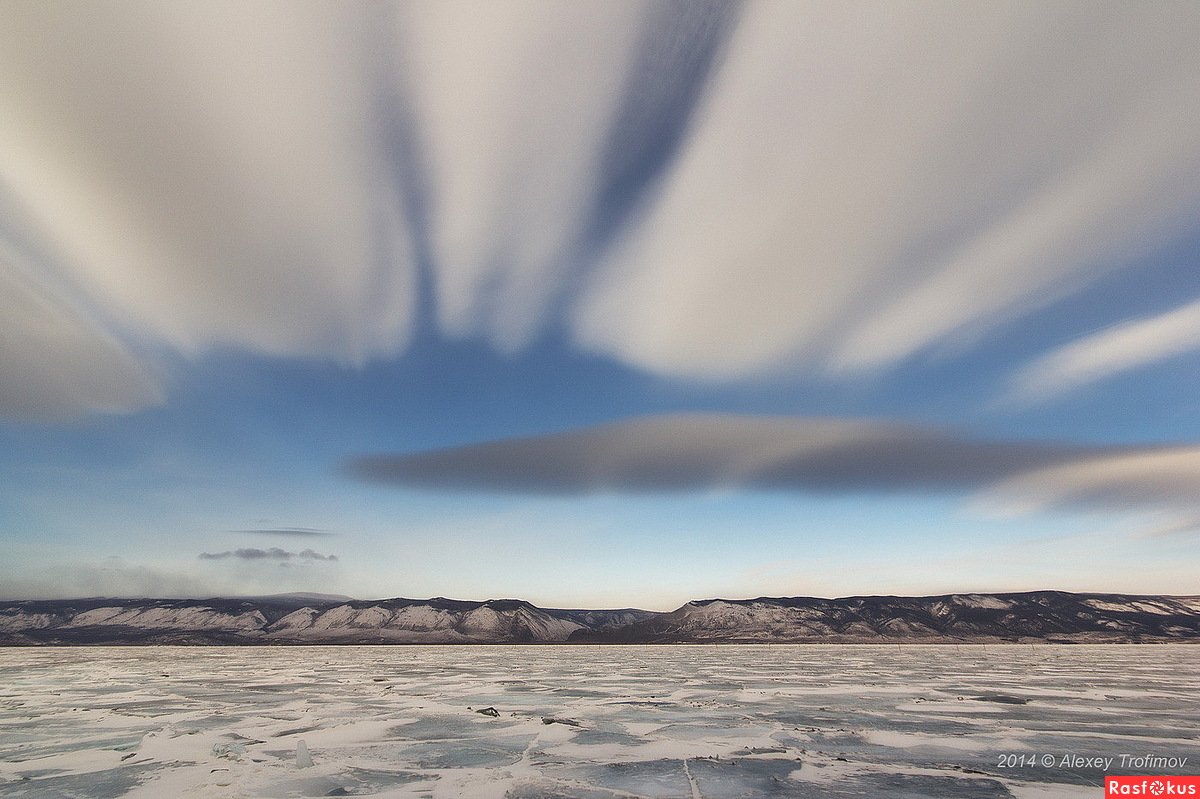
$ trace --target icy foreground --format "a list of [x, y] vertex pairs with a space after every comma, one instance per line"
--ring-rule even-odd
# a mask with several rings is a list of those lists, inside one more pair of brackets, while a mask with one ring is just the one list
[[[481, 797], [614, 799], [618, 797], [1097, 797], [1103, 768], [1083, 759], [1125, 755], [1187, 758], [1186, 765], [1164, 773], [1200, 773], [1200, 646], [926, 646], [542, 646], [17, 648], [0, 650], [0, 797]], [[1003, 755], [1026, 755], [1035, 764], [1001, 766]]]

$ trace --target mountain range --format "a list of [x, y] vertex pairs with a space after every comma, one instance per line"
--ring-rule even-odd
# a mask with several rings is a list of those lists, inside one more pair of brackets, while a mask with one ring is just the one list
[[668, 613], [634, 609], [592, 610], [542, 608], [522, 600], [463, 601], [442, 598], [365, 600], [315, 594], [295, 594], [248, 598], [31, 600], [0, 602], [0, 645], [147, 644], [277, 644], [700, 643], [959, 643], [1026, 642], [1094, 643], [1200, 641], [1200, 596], [1156, 596], [1041, 591], [1021, 593], [973, 593], [920, 597], [866, 596], [829, 599], [798, 597], [696, 600]]

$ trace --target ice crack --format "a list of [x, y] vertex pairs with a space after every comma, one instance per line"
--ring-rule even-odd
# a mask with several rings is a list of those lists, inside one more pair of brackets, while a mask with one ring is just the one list
[[703, 799], [697, 783], [690, 771], [687, 759], [682, 760], [683, 766], [683, 770], [689, 784], [691, 793], [691, 799]]

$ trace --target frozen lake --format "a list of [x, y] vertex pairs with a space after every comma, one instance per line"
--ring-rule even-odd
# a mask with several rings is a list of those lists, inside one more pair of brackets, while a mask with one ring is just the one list
[[[1110, 773], [1200, 773], [1200, 646], [724, 646], [476, 646], [236, 648], [80, 648], [0, 649], [0, 797], [513, 797], [517, 799], [644, 797], [1092, 797], [1099, 796], [1104, 765], [1089, 758], [1114, 758]], [[1172, 768], [1120, 768], [1120, 755], [1188, 759]]]

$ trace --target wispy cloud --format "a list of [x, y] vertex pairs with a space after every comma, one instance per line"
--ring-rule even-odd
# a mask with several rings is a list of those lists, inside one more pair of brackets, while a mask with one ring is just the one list
[[559, 4], [522, 0], [481, 5], [467, 0], [407, 6], [402, 16], [403, 80], [411, 89], [411, 104], [429, 171], [431, 236], [437, 264], [434, 274], [438, 319], [449, 333], [484, 335], [503, 350], [521, 346], [564, 310], [553, 305], [574, 289], [582, 263], [594, 257], [606, 224], [616, 224], [674, 152], [736, 16], [736, 4], [722, 0], [698, 2]]
[[1200, 300], [1156, 316], [1128, 321], [1070, 343], [1050, 352], [1027, 365], [1013, 376], [1008, 399], [1014, 402], [1035, 402], [1050, 399], [1099, 381], [1192, 351], [1200, 349]]
[[278, 527], [276, 528], [262, 528], [235, 530], [231, 532], [243, 534], [289, 537], [324, 537], [337, 535], [338, 534], [327, 529], [300, 527]]
[[[405, 222], [378, 176], [389, 174], [387, 155], [379, 141], [366, 44], [375, 6], [350, 3], [295, 8], [277, 1], [251, 5], [222, 1], [186, 9], [139, 2], [118, 9], [80, 8], [65, 16], [40, 3], [5, 6], [0, 34], [0, 188], [6, 194], [0, 235], [20, 221], [19, 236], [38, 245], [0, 254], [0, 271], [6, 285], [16, 271], [41, 285], [6, 299], [0, 336], [3, 359], [26, 363], [29, 391], [78, 411], [131, 409], [156, 401], [162, 386], [134, 362], [125, 343], [143, 341], [191, 354], [222, 344], [265, 354], [319, 356], [349, 362], [400, 349], [410, 331], [414, 272]], [[62, 308], [37, 299], [60, 289], [85, 300], [75, 307], [83, 320], [64, 325]], [[0, 407], [6, 415], [24, 415], [18, 403]], [[51, 358], [35, 359], [49, 337]], [[113, 375], [96, 388], [94, 374]]]
[[821, 368], [838, 373], [883, 368], [925, 348], [966, 339], [1086, 284], [1192, 225], [1200, 191], [1200, 146], [1190, 132], [1200, 113], [1200, 52], [1190, 42], [1200, 31], [1200, 8], [1178, 4], [1130, 6], [995, 4], [986, 7], [938, 4], [935, 9], [895, 3], [872, 6], [765, 2], [748, 5], [681, 150], [653, 203], [623, 233], [578, 307], [575, 330], [582, 344], [656, 371], [704, 377], [733, 377], [782, 368]]
[[1200, 510], [1200, 496], [1196, 493], [1200, 482], [1200, 446], [1190, 445], [1127, 447], [1082, 453], [1080, 457], [1023, 471], [989, 487], [983, 500], [1015, 513], [1025, 513], [1072, 505], [1096, 505], [1109, 508], [1183, 507]]
[[1118, 510], [1171, 508], [1200, 511], [1200, 445], [1097, 446], [1020, 440], [984, 440], [949, 431], [882, 421], [694, 414], [650, 417], [549, 435], [496, 441], [428, 452], [362, 457], [349, 463], [350, 473], [370, 481], [431, 488], [576, 495], [597, 492], [638, 493], [729, 489], [817, 492], [883, 492], [968, 493], [977, 508], [1008, 514], [1072, 507], [1101, 507]]
[[1136, 536], [1141, 538], [1154, 539], [1180, 538], [1188, 536], [1200, 536], [1200, 514], [1188, 516], [1177, 516], [1161, 519], [1155, 523], [1143, 526], [1137, 531]]
[[0, 598], [73, 598], [95, 596], [118, 597], [201, 597], [223, 592], [238, 594], [238, 588], [224, 579], [203, 579], [193, 572], [129, 562], [120, 557], [110, 556], [83, 563], [66, 563], [48, 567], [41, 565], [9, 571], [0, 577]]
[[133, 349], [91, 318], [86, 310], [72, 303], [70, 299], [6, 266], [2, 225], [0, 217], [0, 378], [0, 416], [50, 421], [77, 416], [82, 412], [125, 412], [159, 404], [165, 399], [156, 370], [141, 361]]
[[433, 307], [424, 310], [448, 335], [476, 335], [507, 351], [553, 331], [584, 348], [660, 374], [732, 379], [785, 368], [843, 373], [884, 368], [926, 348], [965, 340], [1080, 287], [1187, 230], [1200, 197], [1200, 145], [1193, 133], [1200, 114], [1200, 7], [1193, 3], [1109, 4], [875, 5], [806, 2], [549, 4], [536, 2], [253, 4], [218, 0], [181, 9], [144, 1], [71, 12], [33, 1], [4, 4], [0, 36], [0, 347], [0, 414], [10, 417], [130, 410], [163, 400], [155, 352], [201, 353], [223, 346], [266, 355], [318, 357], [353, 364], [402, 352], [410, 340], [425, 279]]
[[305, 549], [299, 552], [295, 552], [273, 547], [268, 549], [250, 548], [241, 548], [234, 550], [215, 553], [201, 553], [198, 557], [203, 560], [222, 560], [233, 559], [249, 561], [265, 560], [284, 561], [296, 560], [319, 561], [338, 561], [337, 555], [324, 555], [311, 549]]

